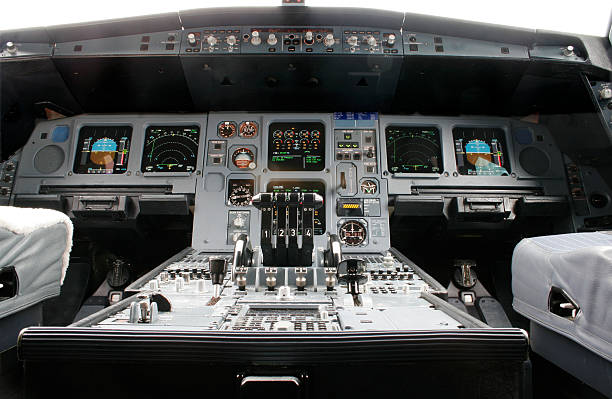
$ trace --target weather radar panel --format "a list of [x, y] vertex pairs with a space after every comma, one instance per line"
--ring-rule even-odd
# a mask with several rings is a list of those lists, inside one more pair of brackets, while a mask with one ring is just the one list
[[438, 174], [443, 171], [442, 154], [440, 140], [440, 133], [437, 127], [430, 126], [388, 126], [385, 131], [386, 135], [387, 162], [389, 172], [396, 174], [399, 173], [427, 173]]
[[483, 128], [455, 127], [453, 131], [457, 168], [459, 173], [463, 175], [502, 176], [508, 176], [510, 172], [510, 168], [507, 156], [504, 131], [499, 128]]
[[79, 129], [79, 134], [73, 172], [79, 174], [121, 174], [126, 172], [128, 163], [132, 130], [132, 126], [84, 126]]
[[149, 126], [146, 131], [145, 142], [141, 167], [141, 172], [193, 172], [196, 168], [197, 164], [200, 130], [199, 126]]

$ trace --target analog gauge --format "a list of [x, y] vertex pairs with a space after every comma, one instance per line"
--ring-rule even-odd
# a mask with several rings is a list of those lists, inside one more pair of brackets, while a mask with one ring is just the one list
[[280, 130], [275, 130], [273, 133], [274, 140], [275, 139], [279, 139], [283, 138], [283, 132]]
[[364, 225], [360, 222], [355, 220], [350, 220], [345, 222], [340, 226], [339, 233], [340, 239], [345, 245], [350, 246], [358, 246], [364, 243], [367, 235], [366, 229]]
[[244, 185], [240, 185], [232, 189], [229, 195], [229, 201], [231, 205], [236, 206], [248, 206], [252, 198], [252, 193], [250, 188]]
[[239, 134], [241, 137], [248, 138], [252, 138], [256, 136], [258, 132], [258, 125], [256, 122], [252, 121], [245, 121], [240, 124], [239, 130]]
[[290, 139], [286, 139], [284, 143], [285, 143], [286, 149], [290, 149], [292, 148], [294, 144], [294, 140]]
[[295, 137], [295, 133], [294, 130], [286, 130], [284, 133], [285, 138], [288, 139], [293, 139]]
[[375, 181], [369, 179], [361, 182], [360, 188], [362, 192], [362, 193], [371, 195], [376, 194], [377, 190], [377, 185]]
[[232, 161], [235, 166], [240, 169], [253, 169], [256, 167], [254, 154], [252, 150], [242, 147], [244, 148], [239, 148], [235, 150], [232, 156]]
[[228, 121], [223, 121], [225, 122], [221, 122], [218, 126], [218, 135], [221, 137], [225, 138], [229, 138], [235, 135], [236, 133], [236, 125], [234, 122]]
[[307, 130], [301, 130], [299, 134], [300, 138], [305, 139], [309, 137], [310, 136], [310, 132]]
[[320, 131], [318, 130], [314, 130], [311, 132], [311, 136], [314, 138], [319, 139], [320, 137]]

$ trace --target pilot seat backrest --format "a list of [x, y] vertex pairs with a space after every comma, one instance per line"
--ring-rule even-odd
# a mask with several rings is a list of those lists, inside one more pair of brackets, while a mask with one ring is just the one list
[[42, 319], [42, 302], [52, 297], [58, 296], [67, 270], [72, 243], [73, 225], [69, 218], [63, 213], [48, 209], [34, 209], [3, 206], [0, 210], [0, 352], [15, 345], [17, 336], [20, 330], [28, 325], [39, 324]]

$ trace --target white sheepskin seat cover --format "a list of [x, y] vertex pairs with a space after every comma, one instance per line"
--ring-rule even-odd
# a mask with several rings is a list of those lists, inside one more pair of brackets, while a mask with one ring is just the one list
[[14, 267], [18, 280], [18, 291], [16, 296], [0, 302], [0, 318], [4, 317], [51, 297], [59, 295], [66, 273], [69, 261], [72, 244], [73, 226], [69, 218], [64, 214], [55, 210], [23, 208], [0, 206], [0, 270], [7, 268]]

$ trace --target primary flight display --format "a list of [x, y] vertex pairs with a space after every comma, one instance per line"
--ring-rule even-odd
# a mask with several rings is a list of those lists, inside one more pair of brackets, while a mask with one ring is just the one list
[[510, 166], [508, 161], [504, 131], [499, 128], [457, 127], [453, 129], [453, 135], [457, 167], [458, 171], [461, 175], [496, 176], [507, 176], [510, 172]]
[[119, 126], [115, 125], [101, 126], [88, 125], [80, 128], [73, 171], [78, 174], [121, 174], [126, 172], [128, 164], [132, 131], [132, 126]]

